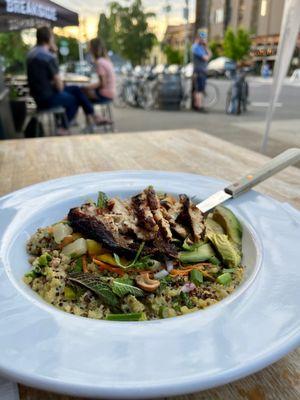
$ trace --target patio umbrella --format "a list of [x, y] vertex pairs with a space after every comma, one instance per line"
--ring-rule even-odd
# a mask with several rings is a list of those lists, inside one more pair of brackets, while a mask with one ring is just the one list
[[78, 14], [67, 9], [49, 0], [0, 0], [0, 32], [6, 32], [36, 27], [44, 25], [48, 25], [60, 27], [78, 25], [79, 23]]
[[271, 89], [270, 102], [266, 117], [266, 123], [265, 130], [261, 146], [261, 150], [264, 154], [267, 148], [270, 129], [275, 109], [275, 105], [279, 97], [284, 80], [287, 74], [290, 63], [294, 50], [300, 26], [300, 0], [286, 0], [283, 15], [281, 26], [280, 37], [274, 70], [274, 75], [273, 84]]

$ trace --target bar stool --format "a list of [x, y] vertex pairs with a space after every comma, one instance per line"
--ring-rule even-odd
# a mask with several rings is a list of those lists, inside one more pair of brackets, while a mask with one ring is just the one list
[[101, 102], [93, 101], [93, 103], [95, 107], [99, 107], [100, 111], [100, 114], [102, 117], [111, 121], [111, 123], [101, 126], [101, 128], [103, 128], [105, 132], [111, 132], [111, 133], [115, 132], [115, 125], [114, 116], [112, 108], [113, 100], [106, 100], [108, 101]]
[[37, 127], [36, 136], [40, 136], [39, 129], [39, 127], [40, 123], [43, 128], [45, 120], [48, 128], [49, 135], [45, 135], [48, 136], [53, 136], [57, 135], [58, 124], [59, 120], [63, 126], [68, 126], [68, 121], [65, 109], [62, 107], [57, 106], [59, 107], [55, 107], [47, 109], [37, 109], [33, 116], [36, 118], [38, 123], [36, 125]]

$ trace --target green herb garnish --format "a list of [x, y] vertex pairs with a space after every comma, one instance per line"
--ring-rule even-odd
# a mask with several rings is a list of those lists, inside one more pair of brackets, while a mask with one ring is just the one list
[[115, 278], [112, 284], [112, 290], [117, 296], [122, 297], [128, 294], [131, 294], [136, 297], [139, 297], [144, 295], [143, 291], [140, 288], [133, 286], [133, 282], [131, 279], [127, 278]]
[[230, 283], [232, 279], [231, 276], [232, 275], [228, 272], [224, 273], [223, 274], [218, 276], [217, 278], [217, 282], [223, 285], [226, 285]]
[[203, 274], [198, 270], [195, 269], [190, 272], [190, 281], [194, 283], [196, 286], [200, 286], [203, 282]]
[[120, 267], [124, 269], [133, 268], [131, 267], [136, 267], [136, 266], [138, 263], [139, 258], [143, 250], [145, 243], [144, 241], [140, 246], [134, 259], [130, 264], [126, 265], [122, 264], [119, 256], [115, 253], [114, 252], [114, 257], [116, 264]]
[[97, 207], [103, 209], [107, 208], [108, 198], [108, 196], [103, 192], [99, 192], [98, 195], [97, 203]]
[[145, 313], [130, 313], [126, 314], [110, 314], [106, 316], [106, 320], [113, 321], [143, 321], [147, 320]]
[[112, 290], [110, 286], [100, 277], [96, 275], [87, 273], [81, 273], [77, 274], [70, 274], [69, 279], [72, 282], [74, 282], [86, 287], [99, 296], [103, 302], [110, 306], [118, 306], [118, 298]]

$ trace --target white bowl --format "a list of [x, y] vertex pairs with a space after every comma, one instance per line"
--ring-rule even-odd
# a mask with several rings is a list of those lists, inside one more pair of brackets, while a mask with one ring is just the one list
[[[245, 280], [235, 292], [219, 303], [204, 310], [180, 317], [156, 321], [122, 323], [81, 318], [58, 310], [45, 302], [22, 282], [22, 276], [29, 267], [24, 243], [37, 228], [57, 221], [72, 207], [81, 203], [101, 190], [113, 196], [117, 194], [126, 197], [151, 184], [159, 190], [204, 198], [223, 187], [224, 183], [210, 178], [189, 174], [142, 171], [93, 174], [63, 178], [26, 188], [0, 199], [0, 372], [11, 379], [47, 390], [79, 396], [138, 399], [179, 394], [205, 389], [232, 381], [255, 371], [276, 360], [297, 345], [300, 337], [299, 286], [299, 247], [295, 244], [300, 232], [300, 226], [291, 220], [278, 203], [255, 192], [251, 192], [227, 204], [241, 220], [244, 230], [243, 246], [245, 270]], [[264, 260], [262, 265], [262, 246], [264, 251]]]

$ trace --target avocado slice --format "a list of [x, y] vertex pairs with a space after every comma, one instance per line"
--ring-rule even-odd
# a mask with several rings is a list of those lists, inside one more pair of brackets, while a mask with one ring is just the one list
[[219, 254], [220, 254], [223, 261], [226, 265], [231, 267], [234, 268], [239, 266], [241, 262], [241, 255], [234, 245], [225, 234], [214, 233], [208, 235], [209, 240], [210, 240], [216, 249]]
[[214, 210], [212, 217], [214, 221], [218, 223], [222, 227], [229, 238], [235, 245], [239, 249], [241, 249], [242, 243], [242, 227], [239, 221], [236, 217], [231, 210], [223, 206], [217, 206]]
[[214, 250], [213, 250], [212, 246], [208, 243], [206, 243], [192, 251], [183, 251], [179, 253], [179, 260], [183, 263], [196, 263], [206, 261], [210, 261], [211, 258], [216, 259]]
[[219, 233], [223, 234], [225, 233], [224, 230], [220, 224], [218, 223], [213, 219], [212, 218], [212, 213], [210, 217], [209, 215], [208, 217], [205, 221], [206, 233], [206, 237], [208, 234], [215, 233]]

